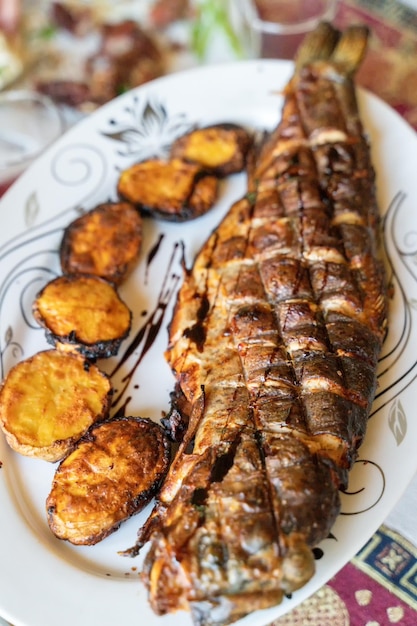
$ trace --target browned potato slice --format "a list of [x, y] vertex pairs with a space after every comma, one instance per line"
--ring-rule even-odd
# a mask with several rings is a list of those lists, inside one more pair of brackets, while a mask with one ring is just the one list
[[110, 379], [93, 364], [89, 363], [80, 355], [65, 353], [55, 350], [46, 350], [38, 353], [32, 357], [19, 363], [11, 369], [4, 381], [0, 390], [0, 425], [11, 448], [24, 455], [54, 462], [63, 458], [93, 423], [108, 416], [112, 391]]
[[129, 333], [131, 324], [131, 312], [119, 296], [114, 286], [106, 280], [93, 276], [78, 274], [58, 277], [47, 284], [38, 294], [33, 305], [33, 316], [45, 330], [47, 341], [62, 350], [75, 350], [89, 358], [100, 358], [112, 356], [117, 353], [121, 343]]
[[173, 144], [171, 150], [171, 157], [178, 158], [198, 164], [205, 170], [221, 177], [242, 171], [245, 167], [248, 153], [252, 143], [252, 138], [250, 133], [242, 127], [231, 123], [223, 123], [194, 130], [178, 138]]
[[98, 542], [118, 528], [122, 522], [142, 509], [156, 493], [167, 471], [170, 458], [169, 443], [161, 427], [149, 419], [126, 417], [105, 422], [93, 427], [78, 444], [72, 453], [61, 462], [55, 474], [51, 490], [46, 503], [49, 527], [58, 538], [67, 540], [74, 544], [91, 545]]
[[122, 197], [138, 206], [142, 210], [159, 218], [174, 221], [183, 221], [195, 218], [205, 213], [212, 207], [218, 196], [218, 178], [204, 174], [199, 165], [188, 163], [180, 159], [165, 160], [159, 159], [150, 159], [136, 164], [122, 172], [118, 182], [118, 192]]
[[65, 230], [60, 249], [60, 258], [62, 270], [65, 274], [79, 273], [97, 275], [102, 277], [116, 284], [120, 284], [132, 268], [138, 257], [142, 241], [142, 218], [139, 212], [132, 204], [125, 202], [104, 203], [72, 222]]

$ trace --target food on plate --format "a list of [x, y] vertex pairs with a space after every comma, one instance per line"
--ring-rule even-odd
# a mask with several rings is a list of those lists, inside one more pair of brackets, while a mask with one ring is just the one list
[[211, 209], [218, 197], [219, 189], [219, 178], [241, 171], [245, 168], [252, 142], [252, 137], [248, 130], [238, 125], [230, 123], [220, 123], [191, 131], [179, 137], [171, 146], [170, 158], [151, 158], [135, 164], [123, 171], [120, 175], [117, 188], [120, 196], [134, 204], [144, 212], [157, 218], [173, 221], [185, 221], [201, 216]]
[[260, 148], [250, 169], [247, 195], [236, 203], [198, 254], [192, 268], [186, 272], [171, 322], [167, 359], [178, 381], [174, 399], [184, 397], [173, 412], [178, 430], [178, 414], [183, 415], [186, 430], [151, 515], [128, 554], [134, 555], [150, 539], [143, 574], [152, 607], [158, 615], [182, 609], [191, 611], [196, 625], [226, 625], [253, 611], [276, 605], [288, 594], [306, 584], [315, 570], [312, 547], [328, 536], [340, 510], [339, 490], [347, 485], [348, 475], [364, 436], [376, 385], [376, 365], [387, 327], [386, 285], [383, 265], [378, 252], [379, 220], [375, 194], [375, 177], [356, 102], [353, 77], [366, 49], [368, 30], [358, 25], [340, 33], [328, 24], [322, 24], [305, 41], [296, 59], [296, 70], [285, 91], [282, 119]]
[[135, 164], [123, 171], [119, 178], [117, 189], [121, 197], [136, 205], [143, 211], [157, 218], [173, 221], [183, 221], [193, 219], [202, 215], [210, 209], [218, 198], [218, 191], [219, 183], [217, 177], [207, 174], [199, 165], [176, 158], [171, 159], [153, 158]]
[[77, 4], [73, 2], [63, 1], [54, 1], [50, 3], [49, 14], [52, 25], [76, 36], [80, 38], [94, 29], [95, 19], [93, 7], [81, 2]]
[[206, 171], [221, 177], [242, 171], [246, 165], [246, 161], [252, 142], [251, 133], [241, 126], [230, 123], [222, 123], [195, 129], [179, 137], [173, 144], [171, 150], [171, 157], [180, 158], [190, 162], [198, 163]]
[[37, 295], [33, 304], [33, 315], [37, 322], [44, 328], [47, 341], [61, 350], [74, 350], [91, 359], [110, 357], [117, 353], [122, 342], [129, 334], [131, 326], [131, 312], [119, 295], [113, 284], [97, 276], [78, 274], [71, 274], [58, 277], [47, 283]]
[[151, 3], [150, 14], [150, 20], [153, 25], [158, 28], [165, 28], [178, 20], [181, 20], [192, 17], [192, 9], [190, 0], [155, 0]]
[[46, 504], [49, 527], [58, 538], [80, 545], [93, 545], [100, 541], [118, 528], [121, 523], [144, 508], [156, 493], [167, 471], [170, 458], [170, 445], [162, 428], [150, 419], [129, 417], [120, 417], [94, 425], [77, 444], [74, 449], [58, 466]]
[[0, 23], [0, 89], [3, 89], [18, 79], [23, 72], [24, 68], [24, 62], [23, 47], [18, 34], [9, 34], [2, 28]]
[[11, 448], [23, 455], [37, 458], [52, 462], [60, 460], [69, 453], [76, 443], [92, 424], [107, 417], [109, 413], [112, 390], [111, 383], [107, 375], [96, 366], [86, 361], [81, 355], [66, 353], [55, 350], [46, 350], [38, 353], [14, 366], [9, 372], [2, 384], [0, 391], [0, 425]]
[[147, 82], [162, 75], [165, 71], [163, 55], [155, 39], [149, 34], [136, 22], [132, 20], [126, 20], [122, 22], [103, 24], [101, 28], [101, 46], [97, 53], [88, 58], [86, 62], [86, 75], [92, 101], [101, 104], [106, 102], [127, 90]]
[[65, 229], [60, 248], [60, 258], [62, 271], [66, 274], [73, 274], [80, 273], [100, 276], [118, 285], [126, 278], [138, 258], [142, 241], [142, 219], [140, 214], [134, 206], [126, 202], [108, 202], [100, 205], [75, 220]]
[[[40, 53], [41, 61], [34, 77], [35, 88], [40, 92], [47, 95], [57, 102], [82, 109], [89, 110], [109, 101], [128, 90], [165, 74], [166, 70], [165, 52], [154, 33], [148, 31], [136, 21], [131, 19], [119, 20], [110, 14], [106, 15], [102, 8], [95, 12], [92, 6], [75, 6], [68, 2], [53, 3], [50, 17], [49, 30], [54, 31]], [[68, 50], [73, 51], [70, 56]]]

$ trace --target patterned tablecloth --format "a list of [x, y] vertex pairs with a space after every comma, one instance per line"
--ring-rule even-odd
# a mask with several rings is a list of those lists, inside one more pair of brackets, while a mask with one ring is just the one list
[[404, 4], [394, 0], [340, 0], [335, 22], [342, 27], [354, 22], [364, 22], [370, 26], [372, 35], [366, 58], [358, 73], [357, 78], [359, 84], [375, 93], [399, 112], [413, 127], [417, 128], [417, 3]]
[[391, 624], [397, 624], [401, 626], [415, 626], [417, 622], [417, 548], [401, 535], [384, 525], [375, 534], [358, 554], [344, 568], [316, 593], [292, 611], [274, 622], [272, 626], [387, 626]]

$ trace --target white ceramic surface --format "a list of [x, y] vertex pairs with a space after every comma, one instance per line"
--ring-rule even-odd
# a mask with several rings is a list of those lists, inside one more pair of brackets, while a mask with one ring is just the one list
[[[165, 77], [120, 97], [71, 129], [19, 178], [0, 203], [0, 364], [3, 376], [15, 363], [49, 346], [30, 314], [33, 298], [42, 285], [60, 272], [58, 250], [64, 227], [84, 210], [115, 197], [118, 172], [140, 158], [165, 152], [172, 139], [194, 125], [231, 120], [262, 130], [272, 128], [278, 120], [282, 99], [280, 91], [292, 73], [292, 63], [279, 61], [248, 61], [202, 68]], [[417, 231], [415, 224], [417, 137], [404, 121], [378, 99], [362, 92], [359, 99], [365, 124], [370, 137], [378, 179], [378, 194], [384, 218], [384, 234], [389, 272], [395, 291], [391, 304], [391, 325], [380, 364], [379, 385], [367, 436], [351, 476], [348, 494], [342, 494], [342, 512], [333, 529], [333, 537], [323, 541], [316, 575], [304, 589], [281, 605], [267, 611], [254, 613], [241, 622], [247, 626], [264, 626], [318, 589], [357, 552], [384, 520], [417, 470], [417, 421], [413, 419], [416, 399]], [[189, 626], [190, 618], [182, 613], [160, 618], [151, 612], [138, 574], [143, 556], [132, 560], [119, 556], [117, 552], [134, 544], [137, 529], [151, 508], [126, 522], [119, 531], [94, 547], [75, 547], [54, 538], [47, 527], [44, 505], [56, 466], [14, 454], [0, 436], [0, 614], [16, 626], [92, 626], [136, 625], [159, 626]], [[207, 215], [186, 224], [170, 224], [146, 220], [142, 259], [120, 292], [133, 310], [132, 334], [123, 344], [118, 357], [100, 363], [112, 376], [117, 391], [115, 411], [124, 406], [127, 413], [159, 419], [168, 408], [173, 379], [163, 356], [175, 294], [181, 279], [182, 241], [187, 264], [235, 198], [245, 192], [244, 174], [232, 177], [224, 186], [219, 204]]]
[[46, 96], [27, 90], [11, 90], [0, 93], [0, 185], [10, 183], [19, 175], [56, 139], [61, 135], [64, 129], [64, 122], [59, 108]]

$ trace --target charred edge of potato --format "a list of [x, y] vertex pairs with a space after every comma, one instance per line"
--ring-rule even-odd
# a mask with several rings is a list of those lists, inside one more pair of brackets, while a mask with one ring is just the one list
[[119, 295], [115, 286], [108, 281], [96, 276], [77, 274], [72, 274], [58, 277], [48, 283], [37, 295], [32, 307], [34, 319], [44, 328], [47, 342], [59, 349], [78, 352], [89, 359], [105, 358], [116, 355], [122, 342], [130, 333], [132, 316], [131, 312]]
[[155, 158], [142, 161], [123, 171], [118, 180], [117, 191], [121, 197], [134, 204], [142, 211], [147, 214], [160, 219], [179, 222], [195, 219], [210, 210], [218, 198], [219, 184], [218, 178], [208, 174], [197, 164], [187, 162], [178, 158], [167, 160]]
[[170, 459], [170, 444], [163, 430], [159, 425], [148, 418], [130, 417], [118, 417], [93, 426], [78, 443], [73, 451], [58, 466], [46, 504], [48, 523], [51, 530], [59, 538], [77, 545], [94, 545], [118, 529], [121, 523], [144, 508], [156, 494], [168, 470]]
[[37, 458], [51, 462], [59, 461], [67, 455], [92, 424], [107, 418], [110, 410], [113, 389], [109, 377], [96, 366], [77, 354], [68, 354], [55, 350], [46, 350], [20, 362], [11, 369], [2, 384], [0, 391], [0, 425], [11, 448], [22, 455]]
[[65, 229], [60, 248], [60, 260], [63, 273], [68, 274], [80, 273], [99, 276], [119, 286], [132, 269], [139, 255], [142, 242], [142, 218], [136, 207], [127, 202], [107, 202], [99, 205], [92, 210], [75, 220]]
[[198, 164], [207, 172], [221, 178], [240, 172], [245, 169], [249, 152], [253, 142], [252, 134], [243, 127], [232, 123], [220, 123], [193, 130], [181, 136], [171, 145], [171, 158], [180, 158], [189, 162]]

